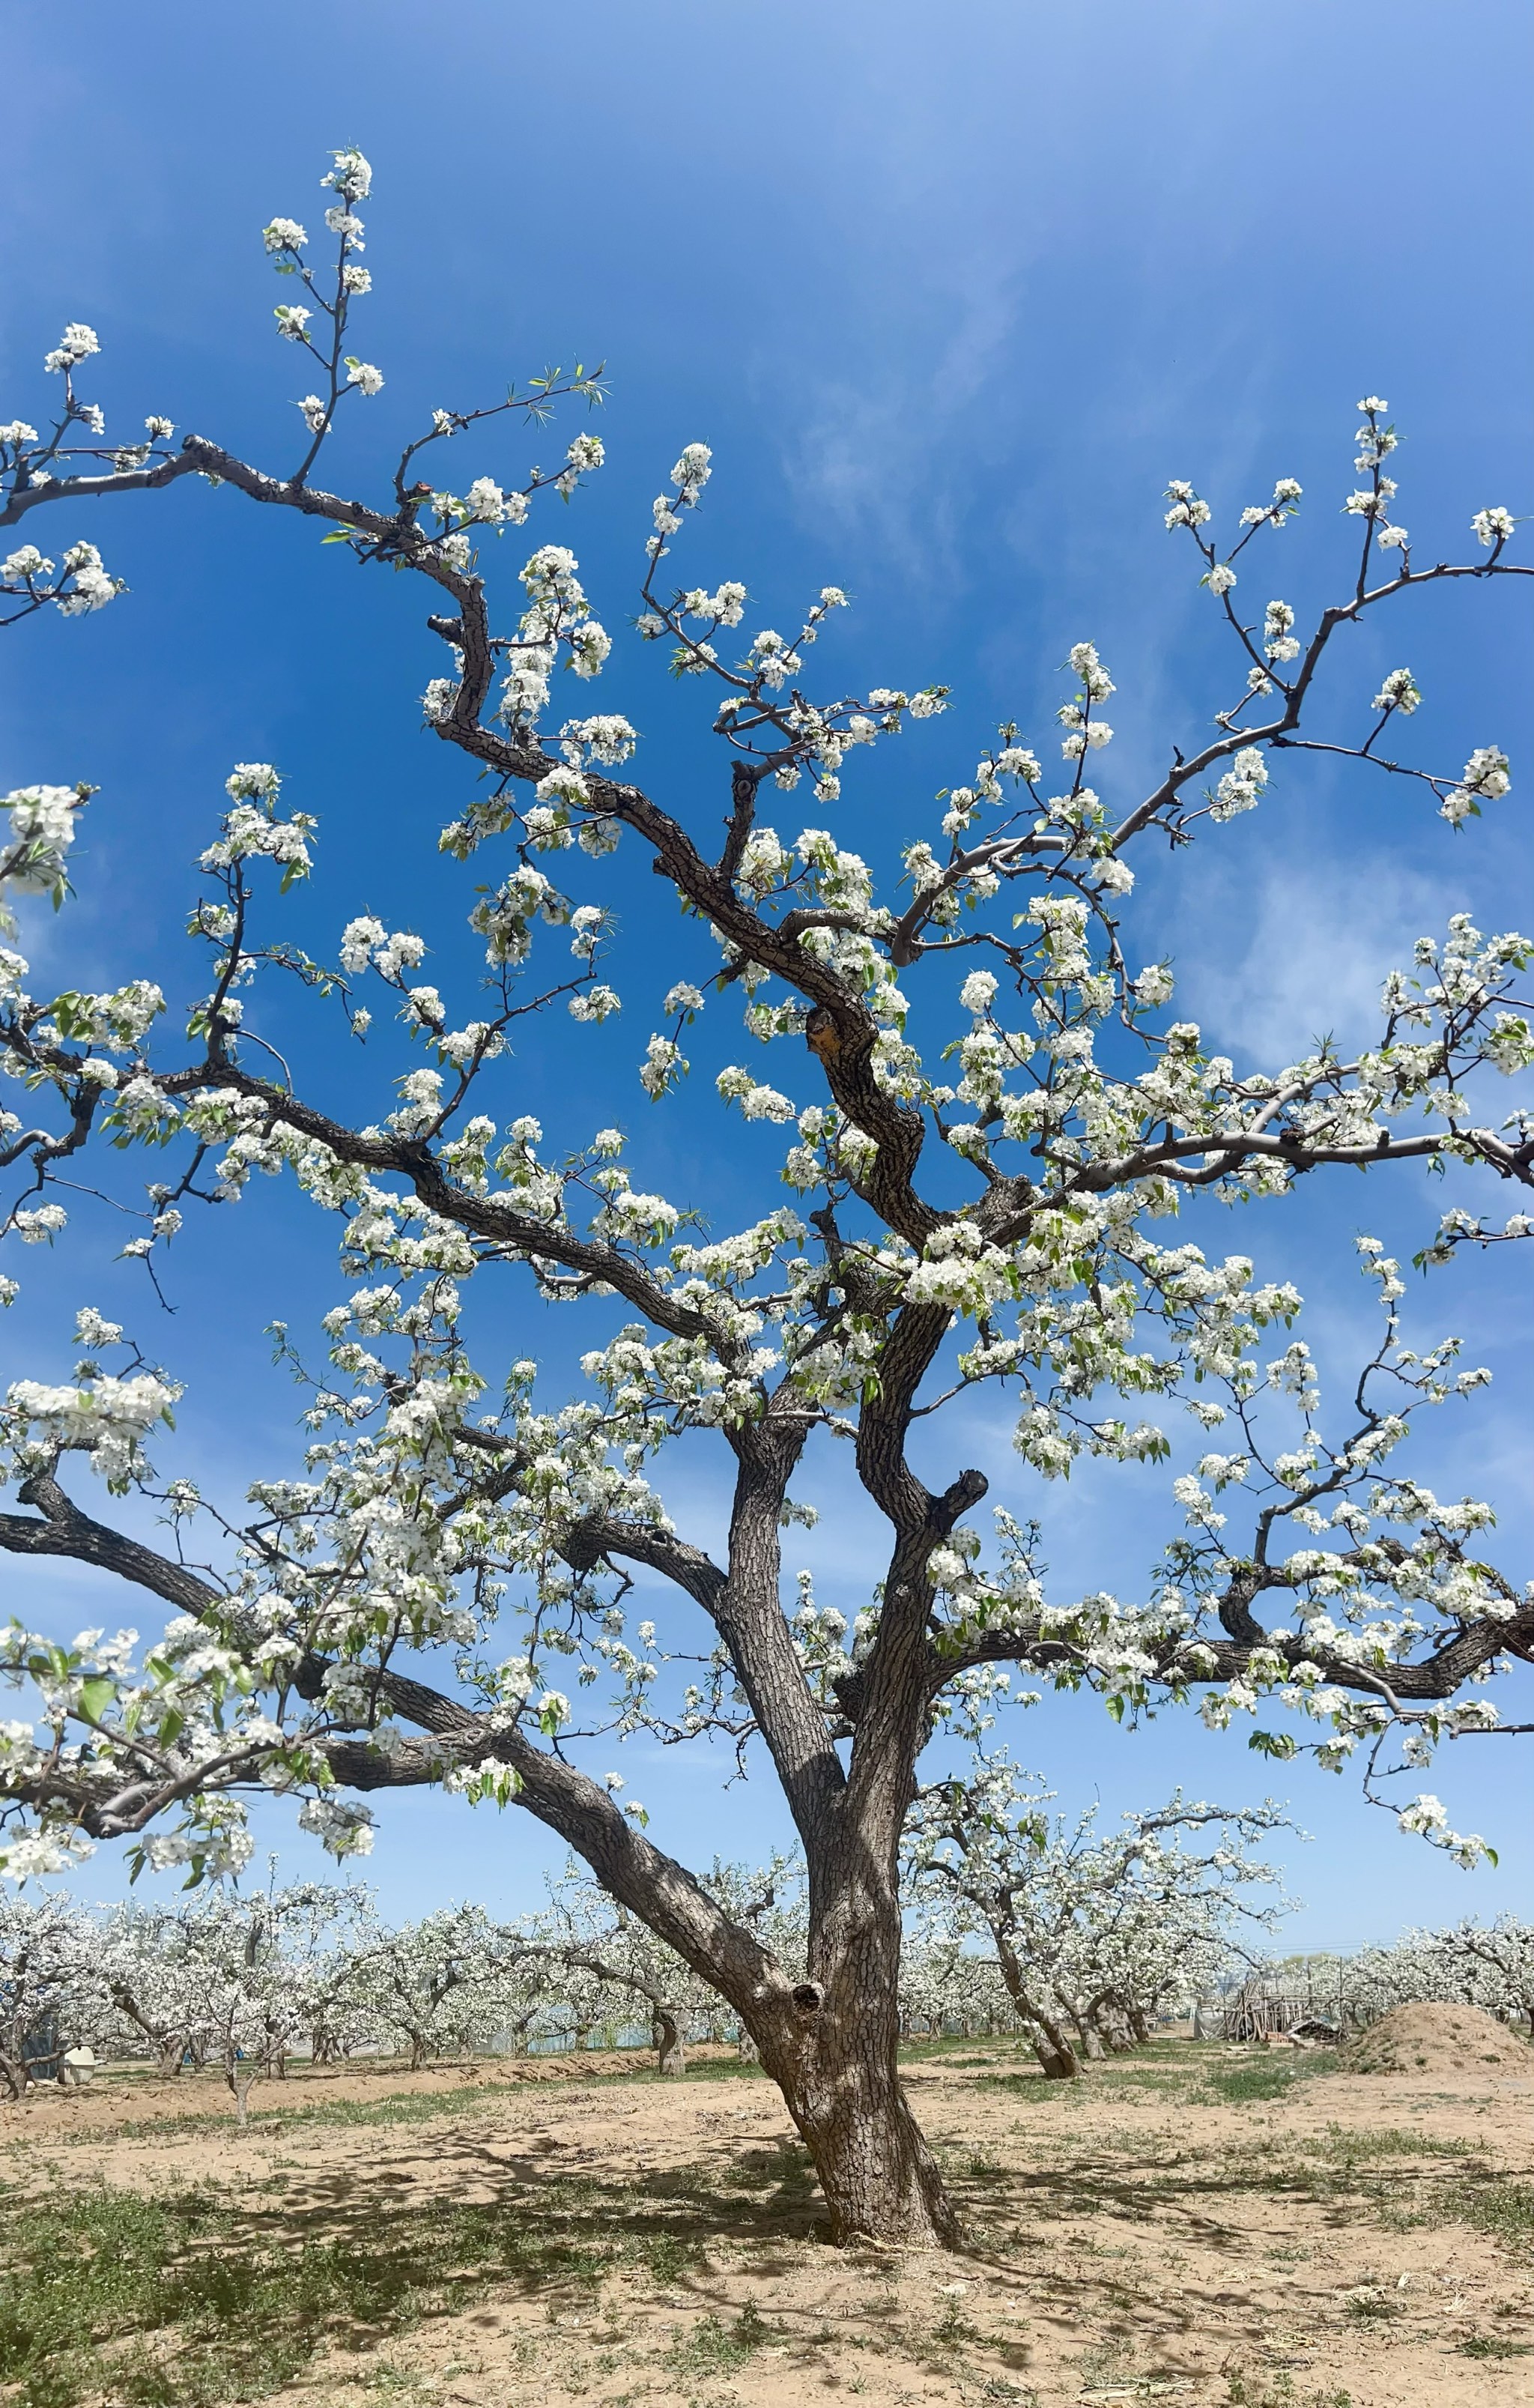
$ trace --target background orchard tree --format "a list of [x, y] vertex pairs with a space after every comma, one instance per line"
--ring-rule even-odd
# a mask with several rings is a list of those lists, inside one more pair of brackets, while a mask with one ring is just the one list
[[162, 2075], [174, 2076], [201, 2064], [203, 2040], [198, 2022], [199, 1995], [195, 1975], [188, 1970], [190, 1908], [184, 1898], [172, 1904], [134, 1902], [114, 1909], [101, 1933], [91, 1933], [86, 1942], [96, 1964], [112, 2012], [108, 2023], [93, 2040], [108, 2054], [136, 2055], [148, 2050]]
[[[1283, 1197], [1301, 1174], [1389, 1177], [1397, 1164], [1451, 1161], [1523, 1191], [1534, 1183], [1531, 1124], [1492, 1095], [1534, 1054], [1517, 983], [1529, 949], [1455, 917], [1386, 982], [1375, 1046], [1238, 1070], [1179, 1018], [1154, 930], [1131, 936], [1133, 861], [1281, 803], [1313, 749], [1386, 774], [1402, 794], [1402, 854], [1445, 864], [1451, 834], [1508, 793], [1508, 764], [1490, 740], [1457, 773], [1402, 758], [1419, 690], [1408, 668], [1329, 705], [1354, 740], [1310, 731], [1337, 631], [1454, 580], [1518, 578], [1506, 507], [1475, 509], [1466, 560], [1418, 566], [1396, 509], [1386, 404], [1363, 400], [1338, 599], [1303, 628], [1263, 562], [1301, 500], [1285, 476], [1225, 534], [1190, 483], [1168, 488], [1167, 527], [1207, 594], [1223, 691], [1180, 713], [1151, 791], [1128, 793], [1105, 756], [1113, 679], [1090, 640], [1073, 640], [1052, 747], [1013, 726], [961, 752], [933, 834], [890, 862], [877, 812], [880, 763], [947, 695], [908, 680], [853, 694], [810, 672], [847, 597], [826, 586], [781, 630], [744, 630], [745, 584], [679, 585], [667, 562], [712, 473], [708, 446], [686, 443], [652, 511], [636, 630], [704, 695], [723, 752], [717, 802], [629, 770], [639, 738], [625, 715], [554, 707], [555, 671], [595, 681], [613, 649], [562, 542], [532, 544], [509, 613], [493, 596], [495, 543], [600, 468], [601, 440], [578, 433], [552, 472], [519, 466], [513, 437], [598, 380], [553, 375], [486, 409], [434, 408], [372, 500], [343, 496], [320, 473], [358, 410], [388, 411], [380, 371], [347, 347], [369, 282], [356, 251], [371, 169], [348, 150], [327, 177], [326, 269], [300, 222], [274, 218], [263, 238], [291, 294], [277, 317], [310, 387], [271, 471], [155, 414], [121, 441], [85, 391], [97, 337], [74, 322], [45, 363], [62, 396], [46, 433], [19, 418], [0, 431], [8, 616], [123, 607], [78, 512], [194, 479], [320, 524], [358, 561], [423, 580], [441, 652], [423, 703], [430, 730], [480, 775], [441, 844], [460, 859], [487, 974], [478, 995], [447, 997], [421, 976], [425, 940], [357, 910], [328, 963], [282, 939], [278, 890], [307, 875], [317, 825], [265, 762], [236, 765], [191, 923], [202, 997], [179, 1036], [152, 982], [32, 996], [20, 957], [4, 954], [6, 1232], [23, 1248], [65, 1234], [64, 1177], [141, 1212], [130, 1248], [157, 1272], [189, 1210], [233, 1205], [258, 1172], [287, 1175], [337, 1223], [351, 1293], [330, 1314], [303, 1465], [273, 1466], [236, 1513], [155, 1475], [147, 1448], [179, 1385], [93, 1305], [81, 1310], [73, 1375], [43, 1364], [7, 1391], [8, 1550], [90, 1563], [172, 1609], [148, 1653], [89, 1632], [71, 1649], [16, 1627], [4, 1659], [36, 1712], [0, 1739], [16, 1875], [118, 1837], [199, 1871], [238, 1865], [244, 1790], [290, 1789], [303, 1823], [342, 1853], [365, 1843], [366, 1792], [427, 1783], [537, 1815], [743, 2020], [812, 2153], [838, 2237], [950, 2241], [956, 2222], [897, 2081], [900, 1837], [933, 1731], [981, 1723], [1012, 1667], [1127, 1712], [1197, 1697], [1210, 1722], [1282, 1708], [1333, 1766], [1363, 1744], [1376, 1792], [1389, 1754], [1495, 1722], [1479, 1684], [1534, 1640], [1534, 1602], [1480, 1553], [1487, 1507], [1442, 1503], [1397, 1465], [1412, 1417], [1469, 1385], [1449, 1341], [1419, 1354], [1397, 1326], [1398, 1268], [1371, 1243], [1384, 1327], [1354, 1398], [1325, 1416], [1293, 1286], [1177, 1237], [1183, 1198]], [[610, 1018], [603, 857], [626, 838], [656, 872], [656, 946], [671, 967], [635, 1088], [658, 1102], [683, 1079], [688, 1024], [738, 996], [753, 1057], [718, 1077], [719, 1109], [784, 1131], [783, 1180], [746, 1228], [713, 1231], [707, 1161], [676, 1201], [635, 1180], [623, 1129], [542, 1131], [519, 1105], [510, 1034], [541, 1012]], [[1030, 1531], [1002, 1513], [991, 1545], [970, 1520], [987, 1483], [962, 1462], [925, 1481], [909, 1447], [916, 1417], [989, 1388], [1016, 1395], [1016, 1441], [1029, 1492], [1082, 1456], [1158, 1461], [1173, 1441], [1149, 1412], [1192, 1413], [1206, 1450], [1172, 1486], [1185, 1524], [1142, 1598], [1054, 1596]], [[809, 1868], [808, 1971], [789, 1971], [575, 1757], [636, 1729], [724, 1740], [770, 1761]], [[807, 1449], [840, 1451], [888, 1532], [885, 1562], [853, 1614], [782, 1597], [781, 1534]], [[374, 1114], [341, 1119], [262, 1038], [262, 999], [277, 981], [365, 1036], [375, 1010], [396, 1014], [416, 1054]], [[476, 1356], [473, 1292], [484, 1277], [576, 1310], [590, 1339], [581, 1392], [549, 1410], [530, 1357]], [[711, 1432], [734, 1485], [727, 1547], [717, 1560], [670, 1517], [652, 1473], [670, 1440]], [[16, 791], [6, 882], [59, 893], [83, 796], [65, 783]], [[86, 1509], [61, 1476], [74, 1460], [173, 1519], [159, 1548]], [[1529, 1234], [1456, 1209], [1426, 1244], [1429, 1258]], [[681, 1616], [663, 1638], [626, 1605], [632, 1567], [669, 1583]], [[813, 824], [780, 836], [766, 805], [808, 785]], [[667, 1664], [688, 1651], [695, 1612], [714, 1636], [684, 1693]], [[1470, 1857], [1430, 1795], [1402, 1819]], [[1282, 1716], [1260, 1741], [1278, 1756], [1300, 1743]]]
[[1014, 2012], [995, 1959], [980, 1953], [953, 1928], [953, 1918], [945, 1914], [935, 1916], [917, 1913], [908, 1923], [902, 1950], [900, 2008], [902, 2033], [908, 2037], [940, 2037], [953, 2023], [964, 2038], [1014, 2028]]
[[1344, 2012], [1354, 2023], [1369, 2024], [1398, 2005], [1422, 2001], [1456, 2001], [1478, 2006], [1504, 2017], [1527, 2019], [1534, 2037], [1534, 1927], [1510, 1914], [1486, 1927], [1472, 1919], [1441, 1930], [1411, 1929], [1390, 1946], [1366, 1949], [1340, 1962], [1339, 1986]]
[[515, 2026], [522, 2000], [505, 1943], [482, 1906], [463, 1903], [393, 1928], [375, 1926], [348, 1955], [343, 1987], [349, 2004], [371, 2032], [389, 2034], [417, 2070], [436, 2057], [466, 2055], [505, 2025]]
[[[708, 2032], [718, 2020], [721, 1991], [573, 1861], [551, 1889], [549, 1909], [508, 1933], [505, 1945], [529, 1974], [541, 1969], [547, 1985], [586, 1986], [588, 2029], [602, 2022], [620, 2027], [640, 2019], [650, 2024], [661, 2074], [679, 2074], [685, 2070], [687, 2041]], [[758, 1872], [716, 1861], [702, 1885], [733, 1922], [753, 1931], [772, 1960], [792, 1977], [802, 1974], [808, 1938], [801, 1871], [790, 1859], [779, 1857]]]
[[550, 1910], [520, 1943], [528, 1966], [540, 1968], [549, 1985], [573, 1982], [590, 1985], [592, 2025], [606, 2018], [621, 2024], [641, 2021], [650, 2025], [659, 2073], [669, 2076], [684, 2071], [686, 2042], [696, 2020], [717, 2003], [717, 1993], [663, 1942], [592, 1882], [567, 1880], [556, 1888]]
[[1453, 1964], [1475, 1967], [1481, 1985], [1477, 2000], [1499, 2014], [1524, 2017], [1534, 2039], [1534, 1926], [1516, 1916], [1503, 1915], [1487, 1928], [1469, 1918], [1441, 1935], [1441, 1950]]
[[0, 1899], [0, 2080], [11, 2100], [22, 2098], [35, 2065], [42, 2078], [59, 2078], [64, 2052], [93, 2040], [108, 2014], [95, 1928], [88, 1914], [70, 1900], [52, 1896], [35, 1899], [8, 1896]]
[[131, 2054], [148, 2046], [163, 2073], [214, 2065], [222, 2072], [242, 2124], [254, 2082], [283, 2071], [295, 2053], [326, 2054], [326, 2035], [338, 2040], [356, 2017], [354, 1968], [370, 1919], [370, 1901], [360, 1885], [305, 1882], [278, 1887], [274, 1873], [265, 1888], [242, 1893], [220, 1887], [176, 1904], [119, 1907], [99, 1928], [84, 1915], [76, 1920], [78, 1983], [109, 2005], [109, 2014], [98, 2014], [87, 2036], [96, 2044]]
[[1156, 2016], [1171, 2003], [1210, 1990], [1243, 1942], [1250, 1956], [1283, 1909], [1276, 1903], [1251, 1904], [1242, 1892], [1278, 1878], [1253, 1850], [1286, 1819], [1274, 1809], [1225, 1809], [1175, 1797], [1158, 1811], [1126, 1813], [1121, 1831], [1101, 1831], [1096, 1806], [1069, 1826], [1048, 1811], [1051, 1793], [999, 1752], [978, 1752], [972, 1773], [923, 1786], [908, 1821], [905, 1854], [910, 1895], [956, 1947], [988, 1941], [1012, 2010], [1025, 2027], [1046, 2078], [1080, 2076], [1083, 2059], [1150, 2040]]

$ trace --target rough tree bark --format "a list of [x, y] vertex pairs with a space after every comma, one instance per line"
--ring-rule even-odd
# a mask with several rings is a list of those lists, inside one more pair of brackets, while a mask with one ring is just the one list
[[1021, 1960], [1003, 1934], [996, 1932], [997, 1960], [1008, 1993], [1020, 2018], [1025, 2022], [1032, 2047], [1047, 2080], [1078, 2078], [1082, 2072], [1082, 2061], [1059, 2020], [1037, 2003], [1030, 1990]]

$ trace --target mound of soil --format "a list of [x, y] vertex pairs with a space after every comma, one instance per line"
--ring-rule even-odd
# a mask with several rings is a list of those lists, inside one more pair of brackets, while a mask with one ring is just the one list
[[1534, 2075], [1534, 2048], [1488, 2013], [1473, 2006], [1435, 2003], [1416, 2003], [1400, 2006], [1345, 2045], [1340, 2061], [1352, 2071], [1371, 2074], [1450, 2073], [1488, 2068]]

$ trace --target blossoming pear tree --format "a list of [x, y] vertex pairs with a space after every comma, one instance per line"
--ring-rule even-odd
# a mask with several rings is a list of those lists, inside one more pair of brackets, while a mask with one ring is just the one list
[[11, 1895], [0, 1899], [0, 2084], [9, 2100], [19, 2100], [32, 2079], [64, 2079], [65, 2052], [89, 2037], [108, 2011], [93, 1920], [72, 1900], [53, 1895], [33, 1898]]
[[1476, 1982], [1475, 2000], [1504, 2015], [1520, 2015], [1527, 2020], [1529, 2036], [1534, 2039], [1534, 1924], [1508, 1914], [1498, 1917], [1488, 1928], [1471, 1917], [1432, 1937], [1442, 1958], [1455, 1970], [1467, 1985]]
[[1154, 2019], [1170, 2001], [1211, 1989], [1242, 1945], [1270, 1928], [1282, 1908], [1247, 1902], [1244, 1890], [1278, 1878], [1253, 1850], [1286, 1819], [1274, 1808], [1224, 1809], [1175, 1796], [1159, 1811], [1129, 1813], [1120, 1831], [1102, 1832], [1095, 1806], [1069, 1827], [1048, 1812], [1049, 1794], [1002, 1750], [981, 1750], [970, 1773], [923, 1785], [908, 1820], [905, 1848], [910, 1895], [959, 1941], [989, 1940], [1011, 2003], [1048, 2079], [1072, 2079], [1109, 2045], [1133, 2046], [1153, 2037]]
[[[368, 1895], [356, 1884], [304, 1882], [279, 1887], [273, 1876], [265, 1887], [245, 1893], [216, 1887], [173, 1905], [135, 1903], [93, 1914], [50, 1899], [35, 1911], [68, 1914], [68, 1947], [61, 1949], [60, 1988], [69, 2032], [109, 2055], [152, 2055], [162, 2075], [214, 2065], [221, 2071], [243, 2125], [252, 2085], [267, 2075], [283, 2073], [294, 2054], [324, 2055], [325, 2040], [361, 2029], [353, 1968], [366, 1942], [370, 1920]], [[9, 1915], [24, 1913], [26, 1901], [18, 1901]]]
[[[81, 1306], [75, 1369], [15, 1380], [6, 1401], [7, 1550], [86, 1564], [170, 1610], [149, 1649], [93, 1631], [66, 1646], [17, 1624], [3, 1660], [36, 1709], [0, 1742], [13, 1874], [117, 1839], [208, 1872], [241, 1862], [243, 1796], [264, 1784], [342, 1855], [366, 1843], [369, 1794], [425, 1784], [538, 1817], [741, 2018], [811, 2151], [837, 2236], [949, 2241], [954, 2212], [897, 2081], [900, 1839], [934, 1730], [981, 1727], [1011, 1677], [1098, 1691], [1116, 1713], [1193, 1699], [1211, 1724], [1254, 1715], [1262, 1747], [1385, 1762], [1497, 1720], [1483, 1684], [1534, 1641], [1534, 1600], [1483, 1555], [1486, 1506], [1441, 1501], [1399, 1464], [1413, 1420], [1480, 1380], [1400, 1329], [1398, 1267], [1370, 1241], [1382, 1337], [1352, 1398], [1325, 1412], [1293, 1286], [1175, 1230], [1184, 1202], [1284, 1197], [1302, 1174], [1389, 1180], [1406, 1165], [1452, 1164], [1499, 1192], [1534, 1185], [1534, 1123], [1496, 1099], [1534, 1054], [1518, 982], [1530, 949], [1456, 915], [1386, 982], [1374, 1044], [1239, 1069], [1179, 1017], [1154, 930], [1134, 941], [1134, 863], [1276, 808], [1320, 752], [1400, 791], [1404, 844], [1453, 878], [1449, 847], [1510, 789], [1505, 755], [1488, 739], [1459, 772], [1411, 758], [1412, 672], [1353, 694], [1333, 638], [1363, 620], [1405, 623], [1421, 590], [1523, 578], [1506, 507], [1475, 509], [1464, 559], [1415, 553], [1395, 514], [1395, 432], [1383, 399], [1361, 403], [1347, 566], [1313, 624], [1271, 593], [1301, 494], [1286, 477], [1222, 533], [1210, 502], [1179, 480], [1165, 513], [1227, 665], [1212, 721], [1190, 704], [1148, 792], [1111, 774], [1110, 670], [1090, 640], [1072, 641], [1054, 750], [1013, 725], [966, 752], [931, 831], [891, 861], [875, 804], [883, 757], [950, 703], [940, 685], [846, 688], [813, 673], [847, 596], [826, 586], [788, 624], [747, 631], [744, 582], [681, 584], [671, 565], [712, 474], [708, 445], [686, 443], [652, 511], [626, 675], [638, 694], [647, 645], [704, 696], [722, 754], [716, 799], [640, 765], [629, 716], [554, 705], [555, 672], [594, 682], [614, 652], [569, 550], [538, 523], [551, 494], [581, 507], [603, 444], [578, 433], [552, 471], [516, 466], [515, 431], [602, 391], [593, 374], [552, 375], [487, 408], [433, 408], [371, 499], [326, 480], [351, 423], [394, 406], [380, 370], [347, 347], [369, 281], [358, 257], [370, 167], [344, 150], [326, 178], [328, 266], [298, 221], [273, 219], [265, 250], [292, 291], [276, 322], [309, 387], [269, 469], [154, 415], [120, 445], [89, 397], [97, 337], [75, 323], [45, 363], [63, 396], [49, 427], [0, 425], [1, 587], [13, 622], [124, 606], [79, 515], [194, 480], [322, 527], [340, 553], [423, 580], [439, 654], [423, 700], [429, 736], [479, 779], [439, 843], [464, 863], [485, 977], [473, 996], [423, 980], [424, 939], [358, 910], [323, 962], [280, 936], [280, 892], [308, 876], [318, 825], [265, 762], [235, 766], [190, 924], [202, 996], [179, 1035], [153, 982], [33, 995], [20, 956], [2, 955], [7, 1238], [57, 1245], [83, 1171], [142, 1216], [128, 1247], [160, 1278], [185, 1213], [216, 1197], [233, 1260], [254, 1174], [287, 1177], [337, 1224], [348, 1288], [309, 1395], [308, 1460], [265, 1469], [233, 1514], [151, 1460], [179, 1383], [94, 1304]], [[723, 1741], [774, 1775], [809, 1866], [809, 1968], [800, 1976], [646, 1832], [644, 1809], [581, 1768], [603, 1739], [640, 1730]], [[1024, 1512], [1081, 1458], [1159, 1462], [1190, 1412], [1204, 1452], [1172, 1484], [1182, 1524], [1144, 1596], [1053, 1593], [1029, 1523], [1003, 1512], [990, 1544], [973, 1520], [988, 1483], [961, 1461], [929, 1478], [947, 1401], [1013, 1415]], [[604, 858], [623, 841], [653, 869], [659, 978], [629, 1127], [542, 1129], [519, 1100], [511, 1033], [543, 1014], [599, 1025], [617, 1013]], [[698, 1012], [740, 1001], [745, 1045], [716, 1081], [718, 1111], [784, 1135], [781, 1169], [746, 1227], [712, 1228], [708, 1160], [676, 1201], [643, 1185], [639, 1107], [675, 1096]], [[783, 1588], [792, 1481], [810, 1451], [840, 1454], [887, 1535], [878, 1573], [849, 1614]], [[343, 1118], [261, 1033], [272, 987], [364, 1035], [382, 1010], [419, 1051], [378, 1117]], [[477, 1342], [475, 1296], [485, 1282], [571, 1309], [590, 1336], [579, 1394], [547, 1399], [532, 1359]], [[5, 883], [59, 892], [85, 795], [66, 783], [15, 792]], [[715, 1555], [667, 1512], [658, 1461], [694, 1433], [711, 1440], [732, 1484], [727, 1544]], [[1455, 1208], [1424, 1245], [1430, 1260], [1528, 1236], [1531, 1220]], [[90, 1474], [171, 1520], [155, 1546], [79, 1496]], [[627, 1593], [640, 1570], [677, 1612], [635, 1625]], [[1402, 1820], [1472, 1856], [1430, 1796]], [[810, 792], [815, 824], [780, 834], [767, 812]], [[675, 1670], [701, 1617], [710, 1635], [684, 1691]], [[530, 550], [503, 580], [503, 540], [525, 523]]]
[[1534, 1927], [1513, 1915], [1501, 1915], [1487, 1927], [1472, 1917], [1441, 1930], [1412, 1929], [1390, 1945], [1366, 1949], [1339, 1963], [1338, 1990], [1347, 2015], [1359, 2026], [1371, 2023], [1399, 2005], [1423, 2001], [1465, 2002], [1506, 2017], [1524, 2017], [1534, 2038]]
[[[542, 1973], [548, 1985], [584, 1987], [593, 2003], [589, 2024], [604, 2020], [616, 2028], [641, 2018], [651, 2025], [658, 2072], [668, 2077], [685, 2071], [688, 2039], [708, 2034], [719, 2019], [720, 1992], [623, 1904], [615, 1901], [574, 1860], [550, 1889], [549, 1908], [501, 1935], [509, 1964]], [[737, 1924], [751, 1929], [789, 1974], [802, 1973], [807, 1937], [799, 1870], [787, 1858], [779, 1857], [759, 1872], [716, 1861], [702, 1885]]]
[[962, 2038], [1015, 2033], [1016, 2016], [994, 1959], [976, 1951], [953, 1930], [952, 1917], [919, 1913], [909, 1916], [902, 1952], [900, 2006], [904, 2038], [940, 2038], [953, 2024]]
[[419, 2070], [435, 2057], [466, 2055], [505, 2025], [532, 2020], [538, 2009], [512, 1974], [502, 1937], [481, 1905], [461, 1902], [392, 1928], [374, 1923], [349, 1952], [341, 1988], [353, 2013], [371, 2034], [385, 2035], [407, 2055], [411, 2070]]

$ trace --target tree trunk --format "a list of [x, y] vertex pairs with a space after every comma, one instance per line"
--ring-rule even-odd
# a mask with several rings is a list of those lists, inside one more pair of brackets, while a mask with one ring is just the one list
[[237, 2126], [242, 2129], [247, 2126], [250, 2093], [262, 2070], [256, 2059], [233, 2057], [225, 2061], [226, 2079], [236, 2103]]
[[811, 1947], [811, 1964], [828, 1964], [829, 1980], [799, 1984], [791, 1993], [787, 2013], [757, 2026], [755, 2034], [765, 2069], [777, 2081], [815, 2168], [837, 2244], [869, 2239], [895, 2245], [949, 2248], [961, 2241], [961, 2224], [898, 2079], [898, 1956], [901, 1936], [898, 1903], [892, 1882], [887, 1899], [871, 1899], [860, 1883], [855, 1930], [844, 1924], [834, 1956], [824, 1943]]
[[910, 2246], [952, 2247], [960, 2240], [959, 2221], [899, 2081], [896, 2061], [896, 2019], [881, 2000], [860, 2015], [837, 2017], [812, 2011], [813, 2028], [788, 2060], [769, 2041], [763, 2042], [763, 2062], [775, 2076], [811, 2157], [828, 2211], [833, 2241], [839, 2244], [866, 2239]]
[[1040, 2028], [1030, 2033], [1031, 2042], [1046, 2079], [1054, 2080], [1081, 2078], [1082, 2071], [1082, 2063], [1071, 2046], [1058, 2028], [1052, 2025], [1048, 2029]]
[[657, 2053], [657, 2070], [663, 2075], [680, 2075], [685, 2071], [685, 2052], [676, 2015], [668, 2007], [657, 2007], [654, 2012], [652, 2021], [653, 2039]]
[[1047, 2079], [1073, 2079], [1082, 2075], [1082, 2062], [1059, 2022], [1040, 2010], [1029, 1997], [1022, 1962], [1013, 1949], [997, 1935], [998, 1966], [1015, 2011], [1027, 2028], [1028, 2038]]

